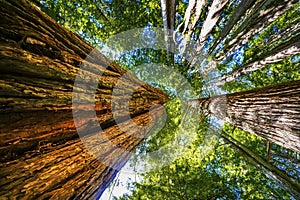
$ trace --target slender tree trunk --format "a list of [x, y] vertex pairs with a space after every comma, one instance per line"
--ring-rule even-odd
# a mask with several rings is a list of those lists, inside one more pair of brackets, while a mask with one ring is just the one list
[[224, 75], [212, 80], [216, 85], [224, 85], [224, 83], [236, 80], [236, 78], [237, 78], [260, 69], [266, 66], [266, 65], [273, 64], [280, 61], [284, 59], [300, 53], [300, 41], [299, 43], [300, 36], [298, 35], [297, 35], [286, 42], [279, 45], [270, 50], [263, 54], [258, 56], [251, 60], [242, 67], [236, 70]]
[[249, 15], [237, 29], [233, 33], [230, 40], [227, 41], [221, 51], [214, 58], [219, 61], [224, 59], [227, 56], [234, 52], [239, 47], [247, 42], [249, 38], [260, 32], [267, 26], [274, 21], [279, 17], [285, 12], [294, 6], [299, 1], [295, 0], [267, 0], [269, 1], [264, 1], [260, 4], [257, 4], [257, 7], [253, 8], [251, 13]]
[[[300, 165], [299, 153], [295, 155], [291, 155], [284, 153], [280, 151], [271, 150], [271, 154], [276, 154], [276, 156], [278, 156], [280, 158], [284, 158], [284, 160], [288, 160], [289, 161], [298, 164], [296, 165]], [[284, 165], [289, 164], [285, 162], [283, 162], [285, 163], [280, 163]]]
[[[89, 127], [91, 122], [96, 122], [100, 124], [103, 130], [101, 138], [98, 131], [88, 133], [85, 137], [85, 145], [78, 136], [72, 114], [72, 90], [81, 90], [85, 93], [84, 88], [73, 88], [74, 81], [82, 63], [93, 49], [76, 35], [62, 27], [43, 13], [35, 6], [23, 0], [1, 0], [0, 17], [0, 74], [1, 78], [0, 101], [0, 153], [1, 157], [0, 198], [45, 199], [92, 199], [99, 197], [121, 168], [129, 158], [131, 153], [142, 142], [142, 137], [137, 137], [131, 123], [120, 117], [118, 127], [112, 114], [111, 106], [112, 90], [119, 79], [126, 71], [108, 60], [101, 53], [95, 53], [86, 64], [93, 66], [90, 71], [83, 71], [93, 78], [99, 79], [93, 69], [103, 72], [95, 94], [95, 101], [88, 105], [83, 104], [81, 110], [88, 112], [85, 108], [95, 107], [97, 117], [93, 119], [87, 118], [81, 122], [82, 127]], [[153, 105], [167, 102], [167, 97], [161, 91], [143, 83], [131, 75], [124, 83], [129, 88], [141, 85], [135, 92], [129, 103], [129, 110], [134, 122], [139, 125], [151, 124], [148, 111]], [[162, 110], [158, 108], [152, 110], [156, 117], [162, 115]], [[87, 142], [98, 151], [92, 153], [86, 148]], [[126, 131], [119, 126], [128, 127]], [[124, 97], [119, 95], [120, 100]]]
[[[191, 50], [192, 49], [187, 49], [187, 45], [192, 38], [191, 37], [191, 36], [197, 27], [198, 24], [200, 20], [201, 14], [206, 6], [207, 6], [207, 0], [191, 0], [188, 2], [188, 6], [185, 12], [184, 18], [182, 23], [178, 25], [175, 32], [179, 32], [182, 26], [183, 25], [184, 25], [183, 30], [181, 33], [182, 35], [179, 46], [181, 52], [187, 52]], [[188, 74], [188, 70], [196, 63], [196, 58], [195, 58], [190, 61], [190, 62], [189, 66], [185, 69]], [[192, 56], [197, 57], [198, 57], [198, 54]], [[192, 50], [193, 54], [195, 53], [193, 48]]]
[[[198, 23], [200, 19], [201, 13], [202, 13], [206, 3], [207, 3], [207, 0], [197, 0], [196, 2], [195, 11], [195, 15], [193, 16], [193, 20], [190, 22], [192, 22], [189, 28], [187, 36], [190, 37], [191, 35], [195, 30]], [[185, 24], [185, 31], [184, 29], [183, 34], [185, 34], [186, 28], [187, 27]], [[191, 17], [192, 16], [188, 17], [191, 18]]]
[[259, 155], [258, 155], [244, 145], [225, 133], [222, 133], [221, 136], [223, 140], [233, 148], [239, 152], [242, 156], [256, 167], [260, 169], [266, 176], [267, 177], [279, 182], [282, 183], [283, 188], [290, 192], [295, 197], [300, 197], [300, 186], [298, 182], [294, 179], [278, 169], [278, 168], [269, 163]]
[[190, 63], [191, 68], [197, 61], [199, 54], [201, 54], [202, 50], [209, 35], [212, 31], [217, 22], [218, 21], [224, 7], [228, 1], [229, 0], [214, 0], [210, 8], [206, 18], [204, 22], [203, 23], [201, 30], [200, 35], [196, 43], [195, 53], [194, 57]]
[[266, 58], [276, 54], [280, 57], [284, 57], [283, 56], [286, 55], [285, 57], [292, 56], [298, 54], [300, 50], [300, 36], [298, 35], [293, 35], [295, 36], [291, 36], [287, 39], [283, 41], [277, 42], [275, 42], [268, 47], [268, 50], [263, 50], [250, 58], [248, 58], [246, 62], [245, 60], [245, 65], [249, 65], [252, 63], [260, 61]]
[[175, 28], [175, 24], [176, 6], [176, 0], [161, 0], [162, 17], [163, 21], [165, 38], [166, 44], [166, 48], [168, 52], [169, 55], [168, 56], [171, 63], [174, 64], [174, 59], [175, 43], [172, 36], [173, 36], [171, 30], [172, 32]]
[[243, 0], [238, 6], [228, 21], [228, 22], [219, 35], [210, 49], [209, 54], [216, 48], [219, 43], [227, 37], [229, 33], [236, 24], [240, 19], [244, 14], [245, 16], [246, 11], [254, 4], [256, 0]]
[[203, 48], [204, 45], [206, 40], [213, 29], [219, 18], [221, 14], [224, 7], [228, 1], [229, 0], [214, 0], [210, 8], [206, 18], [204, 22], [203, 23], [201, 30], [200, 35], [197, 41], [197, 45], [196, 50], [199, 54]]
[[[182, 33], [185, 34], [188, 29], [188, 27], [190, 20], [191, 17], [193, 12], [191, 11], [198, 5], [198, 1], [194, 0], [191, 0], [188, 2], [188, 6], [185, 12], [184, 18], [182, 23], [178, 25], [177, 29], [179, 32], [179, 28], [180, 29], [183, 24], [184, 26]], [[201, 10], [200, 11], [201, 13]]]
[[[187, 7], [183, 21], [177, 28], [177, 30], [178, 32], [182, 25], [184, 25], [184, 27], [182, 33], [184, 35], [186, 35], [186, 39], [189, 40], [192, 33], [195, 29], [200, 19], [201, 14], [207, 2], [207, 0], [190, 0], [188, 3], [188, 7]], [[193, 19], [191, 19], [192, 17], [193, 15]], [[192, 11], [195, 10], [194, 12]], [[186, 34], [187, 32], [187, 36]]]
[[176, 0], [166, 1], [168, 0], [161, 0], [161, 2], [162, 14], [164, 27], [165, 29], [174, 30], [175, 26], [175, 22], [176, 8]]
[[300, 80], [266, 87], [243, 92], [239, 92], [231, 94], [218, 96], [210, 98], [205, 98], [192, 101], [193, 107], [199, 108], [233, 125], [246, 131], [257, 135], [265, 139], [289, 149], [300, 152]]

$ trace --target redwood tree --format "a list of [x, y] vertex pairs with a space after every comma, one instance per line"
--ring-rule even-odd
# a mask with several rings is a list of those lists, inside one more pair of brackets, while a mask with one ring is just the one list
[[192, 101], [193, 106], [201, 109], [216, 117], [220, 118], [229, 123], [248, 132], [253, 133], [267, 140], [295, 151], [300, 152], [300, 80], [256, 89], [243, 92], [239, 92], [231, 94], [217, 96], [210, 98], [204, 98]]
[[[99, 196], [129, 158], [130, 154], [138, 145], [142, 141], [142, 137], [136, 137], [134, 128], [130, 129], [131, 124], [121, 117], [118, 121], [120, 126], [117, 125], [113, 117], [111, 107], [111, 97], [113, 88], [120, 78], [126, 71], [107, 59], [100, 53], [95, 53], [87, 64], [103, 73], [95, 93], [95, 101], [88, 105], [84, 104], [80, 109], [84, 112], [86, 108], [95, 107], [97, 119], [85, 119], [81, 125], [86, 126], [95, 121], [101, 125], [106, 140], [102, 140], [96, 137], [99, 132], [89, 132], [87, 136], [93, 140], [93, 145], [98, 148], [97, 155], [92, 155], [78, 136], [75, 126], [72, 113], [72, 94], [74, 81], [83, 61], [93, 49], [75, 34], [62, 27], [43, 13], [35, 6], [24, 0], [1, 0], [0, 17], [0, 74], [1, 78], [0, 83], [0, 121], [0, 153], [1, 157], [0, 192], [0, 198], [45, 199], [67, 199], [71, 198], [88, 199]], [[147, 111], [155, 104], [161, 104], [167, 101], [167, 96], [158, 89], [152, 88], [131, 75], [125, 84], [130, 88], [140, 85], [129, 102], [129, 110], [134, 122], [139, 125], [149, 124], [151, 120]], [[157, 117], [162, 113], [162, 109], [153, 109]], [[87, 72], [94, 78], [98, 78], [92, 70]], [[129, 129], [124, 131], [119, 127], [123, 125]], [[122, 95], [115, 97], [122, 101]]]

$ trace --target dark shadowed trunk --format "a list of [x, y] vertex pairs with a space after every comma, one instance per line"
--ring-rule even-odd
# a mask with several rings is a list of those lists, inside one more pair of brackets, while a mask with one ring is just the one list
[[[87, 118], [80, 122], [82, 127], [89, 126], [91, 122], [95, 121], [101, 125], [103, 132], [96, 131], [87, 133], [84, 145], [78, 136], [73, 119], [72, 106], [72, 94], [74, 81], [82, 62], [93, 49], [75, 34], [63, 28], [43, 13], [36, 7], [25, 1], [1, 0], [0, 17], [0, 74], [1, 78], [0, 83], [0, 154], [1, 158], [0, 197], [5, 198], [40, 199], [67, 199], [71, 198], [84, 199], [93, 199], [101, 194], [129, 158], [131, 153], [142, 142], [142, 137], [137, 137], [136, 128], [131, 128], [131, 123], [119, 116], [119, 126], [116, 123], [111, 110], [111, 97], [113, 88], [125, 71], [107, 59], [97, 51], [85, 64], [92, 66], [90, 71], [83, 72], [99, 79], [94, 100], [90, 105], [77, 105], [83, 112], [87, 109], [94, 108], [97, 116], [95, 120]], [[140, 85], [132, 96], [129, 103], [129, 110], [134, 122], [139, 125], [151, 124], [148, 111], [154, 104], [162, 104], [168, 99], [161, 91], [143, 83], [131, 75], [124, 83], [129, 89]], [[85, 146], [90, 143], [91, 147], [99, 149], [92, 154]], [[162, 113], [162, 109], [153, 109], [153, 113], [159, 117]], [[101, 79], [91, 70], [96, 69], [103, 73]], [[76, 90], [85, 93], [84, 88], [74, 88]], [[122, 102], [122, 95], [115, 97]], [[126, 131], [119, 127], [128, 127]], [[105, 136], [99, 137], [99, 133]]]
[[285, 173], [281, 171], [276, 167], [269, 163], [265, 160], [259, 155], [258, 155], [242, 144], [230, 136], [222, 132], [221, 136], [223, 140], [233, 148], [240, 154], [248, 161], [255, 166], [261, 170], [267, 177], [279, 182], [280, 182], [282, 187], [287, 190], [296, 197], [300, 197], [300, 186], [298, 182], [293, 178], [289, 176]]
[[266, 87], [243, 92], [239, 92], [231, 94], [218, 96], [211, 98], [206, 98], [191, 102], [195, 108], [197, 107], [207, 111], [212, 115], [217, 117], [235, 126], [251, 133], [253, 133], [267, 140], [295, 151], [300, 152], [300, 80]]
[[177, 1], [175, 0], [161, 0], [162, 17], [163, 21], [164, 31], [166, 46], [166, 48], [168, 52], [168, 56], [169, 64], [174, 64], [174, 60], [175, 42], [173, 41], [172, 32], [170, 31], [173, 31], [175, 27], [175, 21], [176, 11]]

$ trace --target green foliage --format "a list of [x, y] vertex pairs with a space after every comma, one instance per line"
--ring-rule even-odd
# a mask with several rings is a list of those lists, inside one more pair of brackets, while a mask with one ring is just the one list
[[[119, 199], [200, 199], [210, 199], [218, 197], [232, 197], [228, 189], [224, 185], [218, 174], [211, 174], [209, 171], [205, 170], [205, 166], [210, 160], [214, 159], [214, 154], [207, 152], [209, 156], [205, 158], [203, 153], [204, 149], [200, 150], [199, 146], [202, 144], [204, 139], [203, 134], [198, 134], [198, 136], [184, 153], [172, 163], [160, 169], [144, 173], [144, 181], [141, 183], [136, 183], [135, 188], [131, 196], [126, 195]], [[207, 142], [214, 145], [217, 138], [211, 137]], [[199, 133], [205, 130], [207, 122], [206, 122], [200, 126]]]
[[269, 51], [273, 50], [278, 44], [282, 44], [286, 42], [290, 38], [294, 36], [299, 32], [299, 27], [290, 32], [286, 32], [292, 27], [296, 26], [300, 23], [299, 7], [299, 3], [295, 5], [289, 10], [268, 26], [257, 36], [250, 40], [244, 54], [244, 64], [250, 63], [251, 61], [264, 55]]
[[76, 1], [68, 0], [44, 0], [46, 1], [31, 0], [37, 5], [46, 13], [60, 24], [78, 34], [91, 44], [96, 45], [114, 35], [121, 32], [135, 28], [141, 28], [151, 24], [155, 25], [157, 27], [162, 27], [162, 22], [159, 1], [143, 0], [128, 1], [128, 0], [113, 1], [101, 0], [80, 0]]
[[300, 80], [300, 64], [296, 61], [300, 55], [296, 55], [273, 64], [270, 64], [262, 68], [251, 73], [249, 73], [240, 77], [235, 81], [226, 83], [225, 85], [227, 90], [232, 93], [242, 91], [246, 91], [250, 89], [258, 88], [266, 86], [273, 85], [290, 81], [295, 80]]
[[167, 144], [174, 139], [175, 135], [176, 132], [179, 127], [182, 117], [180, 101], [177, 99], [173, 99], [165, 104], [165, 107], [167, 115], [167, 120], [165, 125], [162, 130], [158, 133], [147, 138], [145, 142], [141, 146], [141, 147], [146, 146], [146, 148], [138, 148], [139, 155], [140, 153], [144, 153], [155, 151], [159, 149]]
[[[232, 148], [227, 144], [221, 144], [215, 150], [216, 158], [208, 164], [210, 169], [217, 169], [217, 172], [222, 175], [222, 177], [226, 179], [226, 184], [235, 195], [235, 199], [278, 199], [276, 198], [285, 199], [290, 199], [291, 197], [288, 192], [280, 188], [278, 183], [271, 180], [267, 177], [259, 170], [255, 166], [250, 163], [240, 154], [236, 150]], [[256, 142], [253, 136], [248, 142], [244, 142], [245, 144]], [[243, 134], [238, 132], [235, 136], [240, 138]], [[231, 135], [232, 130], [226, 133]], [[226, 124], [225, 129], [229, 128]]]
[[[214, 148], [205, 155], [201, 154], [202, 150], [200, 147], [203, 142], [203, 137], [198, 137], [185, 153], [171, 164], [160, 169], [146, 172], [143, 176], [144, 180], [139, 183], [135, 183], [131, 195], [126, 195], [117, 199], [132, 199], [130, 200], [140, 199], [211, 199], [275, 199], [279, 198], [284, 199], [289, 199], [292, 197], [286, 192], [278, 187], [278, 183], [273, 182], [266, 177], [254, 166], [250, 164], [232, 148], [224, 144], [220, 141], [218, 142], [214, 139], [209, 142], [215, 141], [213, 144]], [[203, 126], [203, 130], [208, 128]]]
[[250, 134], [238, 128], [235, 128], [231, 125], [227, 123], [224, 123], [223, 128], [222, 126], [223, 130], [224, 131], [230, 135], [232, 137], [248, 148], [252, 150], [262, 157], [266, 157], [267, 147], [267, 141], [253, 134]]

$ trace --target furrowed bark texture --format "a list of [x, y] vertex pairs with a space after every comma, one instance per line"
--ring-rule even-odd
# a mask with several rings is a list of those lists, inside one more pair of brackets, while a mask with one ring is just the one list
[[[89, 78], [99, 79], [98, 86], [95, 92], [94, 102], [77, 105], [82, 112], [95, 107], [96, 119], [87, 118], [80, 123], [84, 127], [94, 120], [101, 125], [103, 132], [90, 132], [85, 137], [85, 145], [78, 136], [74, 122], [72, 111], [72, 99], [73, 85], [81, 64], [93, 49], [75, 34], [62, 27], [43, 13], [36, 7], [23, 0], [16, 1], [10, 0], [6, 1], [0, 0], [1, 4], [0, 13], [0, 105], [0, 163], [0, 198], [25, 199], [92, 199], [100, 196], [105, 189], [129, 158], [131, 153], [142, 142], [142, 137], [137, 137], [136, 128], [130, 128], [133, 124], [120, 117], [118, 126], [112, 114], [111, 100], [113, 88], [121, 77], [126, 71], [108, 60], [100, 53], [96, 53], [84, 63], [93, 67], [83, 73], [89, 74]], [[128, 103], [130, 114], [136, 124], [140, 125], [151, 124], [151, 119], [147, 111], [154, 105], [162, 104], [169, 98], [158, 89], [154, 89], [130, 75], [130, 79], [122, 80], [126, 88], [137, 88]], [[92, 140], [90, 146], [99, 149], [93, 154], [85, 147]], [[160, 116], [163, 112], [159, 107], [153, 110], [156, 116]], [[123, 95], [115, 96], [116, 101], [122, 102]], [[84, 87], [74, 89], [83, 93], [87, 92]], [[92, 69], [103, 73], [101, 79]], [[98, 137], [100, 133], [106, 137]], [[123, 130], [119, 126], [128, 128]]]
[[300, 152], [300, 80], [294, 81], [267, 87], [225, 95], [218, 96], [211, 98], [199, 99], [197, 103], [200, 104], [200, 108], [203, 110], [207, 110], [210, 114], [222, 119], [231, 124], [248, 132], [253, 133], [272, 142], [298, 152]]

